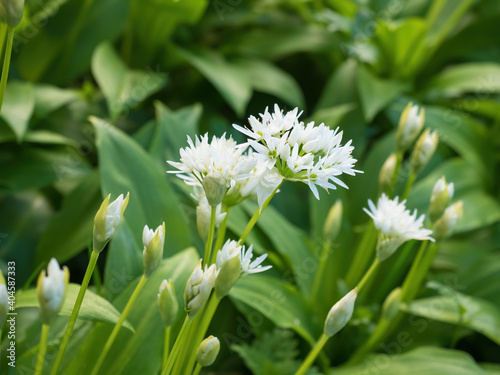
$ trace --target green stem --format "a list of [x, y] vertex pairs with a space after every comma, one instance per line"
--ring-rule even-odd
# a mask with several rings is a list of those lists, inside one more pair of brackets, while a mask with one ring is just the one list
[[203, 261], [203, 265], [205, 265], [209, 264], [210, 260], [212, 247], [213, 243], [215, 227], [216, 213], [216, 206], [211, 206], [211, 214], [209, 232], [207, 240], [205, 246], [205, 252]]
[[180, 347], [183, 343], [185, 339], [186, 335], [185, 334], [186, 330], [188, 330], [192, 323], [193, 319], [189, 318], [189, 316], [186, 316], [180, 331], [178, 334], [173, 347], [168, 357], [166, 366], [162, 371], [161, 375], [166, 375], [170, 373], [174, 364], [180, 349]]
[[362, 360], [367, 353], [371, 352], [378, 343], [383, 340], [389, 330], [391, 330], [395, 320], [390, 321], [385, 319], [381, 319], [378, 324], [375, 330], [371, 335], [367, 341], [360, 347], [354, 353], [346, 364], [349, 365], [353, 364], [358, 363]]
[[165, 329], [164, 348], [163, 354], [162, 369], [165, 369], [167, 364], [167, 360], [169, 355], [170, 343], [170, 338], [171, 328], [170, 326]]
[[214, 251], [211, 258], [210, 264], [211, 264], [215, 263], [216, 259], [217, 251], [221, 249], [222, 248], [226, 232], [229, 212], [229, 207], [226, 211], [226, 215], [221, 224], [219, 228], [217, 237], [214, 248]]
[[331, 241], [327, 239], [324, 244], [319, 262], [318, 269], [316, 273], [314, 282], [311, 294], [311, 300], [313, 303], [317, 300], [319, 292], [320, 287], [323, 280], [328, 258], [329, 251], [331, 246]]
[[411, 189], [415, 181], [416, 177], [416, 173], [412, 170], [407, 181], [403, 194], [401, 199], [407, 199]]
[[[99, 268], [96, 268], [93, 273], [92, 276], [92, 277], [96, 291], [98, 295], [102, 296], [102, 281], [100, 273]], [[90, 245], [88, 247], [89, 255], [91, 255], [92, 249]]]
[[42, 327], [42, 331], [41, 336], [38, 356], [34, 375], [41, 375], [42, 373], [47, 346], [48, 336], [50, 326], [47, 324], [43, 324]]
[[197, 363], [193, 372], [193, 375], [198, 375], [200, 372], [202, 368], [202, 366], [198, 363]]
[[54, 365], [50, 374], [55, 375], [57, 374], [62, 361], [64, 355], [75, 324], [80, 309], [83, 301], [84, 296], [94, 269], [96, 265], [99, 255], [100, 254], [93, 249], [85, 275], [83, 280], [71, 315], [56, 358]]
[[15, 28], [9, 26], [8, 28], [7, 41], [4, 59], [3, 63], [2, 72], [0, 83], [0, 111], [1, 111], [7, 82], [9, 73], [10, 62]]
[[242, 244], [244, 243], [247, 237], [255, 225], [258, 219], [273, 197], [281, 186], [283, 182], [281, 182], [278, 186], [273, 192], [266, 200], [263, 204], [261, 208], [258, 208], [248, 223], [241, 236], [238, 243]]
[[357, 287], [358, 291], [358, 295], [360, 294], [363, 289], [364, 289], [368, 282], [370, 280], [377, 270], [381, 262], [380, 261], [378, 257], [376, 257], [368, 271], [366, 272], [362, 279], [358, 284]]
[[120, 316], [120, 317], [107, 341], [106, 342], [95, 365], [91, 374], [93, 375], [97, 375], [102, 365], [120, 330], [132, 307], [144, 286], [147, 281], [147, 277], [143, 274], [138, 284], [133, 292]]
[[354, 252], [354, 257], [345, 279], [347, 285], [352, 286], [356, 285], [362, 276], [370, 261], [373, 255], [377, 239], [377, 231], [371, 220], [364, 232], [362, 238]]
[[305, 374], [312, 364], [326, 343], [329, 338], [324, 332], [318, 341], [317, 341], [315, 345], [311, 350], [299, 369], [295, 374], [296, 375], [301, 375]]

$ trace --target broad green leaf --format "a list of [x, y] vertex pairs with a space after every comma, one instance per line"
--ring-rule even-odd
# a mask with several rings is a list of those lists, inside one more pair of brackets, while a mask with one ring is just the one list
[[[361, 364], [333, 369], [329, 374], [334, 375], [360, 375], [370, 373], [377, 373], [381, 372], [385, 375], [418, 375], [422, 374], [431, 375], [487, 375], [479, 366], [469, 354], [461, 351], [432, 347], [420, 347], [407, 353], [399, 355], [389, 356], [385, 353], [368, 357]], [[397, 346], [395, 350], [399, 353], [401, 350], [401, 346]], [[405, 340], [405, 342], [409, 341], [411, 337]]]
[[[500, 309], [496, 306], [488, 301], [478, 298], [465, 295], [455, 291], [453, 296], [439, 296], [420, 299], [412, 302], [403, 308], [406, 312], [427, 318], [436, 320], [452, 324], [459, 324], [485, 335], [493, 341], [500, 345]], [[458, 304], [466, 310], [461, 316]]]
[[[173, 339], [179, 327], [179, 323], [184, 319], [183, 302], [182, 296], [187, 279], [193, 270], [199, 258], [195, 250], [191, 248], [163, 261], [159, 267], [147, 281], [135, 304], [131, 308], [128, 319], [135, 329], [135, 333], [133, 335], [125, 330], [121, 330], [102, 367], [101, 374], [157, 374], [161, 367], [164, 331], [158, 309], [157, 298], [159, 287], [163, 279], [172, 279], [179, 304], [179, 312], [177, 323], [174, 327], [172, 334]], [[101, 324], [96, 324], [73, 358], [66, 372], [76, 375], [82, 374], [89, 374], [111, 331], [112, 327]], [[113, 305], [120, 310], [124, 307], [137, 284], [137, 278], [113, 301]], [[220, 317], [223, 312], [218, 310], [215, 317]]]
[[365, 119], [368, 123], [374, 118], [377, 113], [393, 101], [398, 96], [409, 88], [407, 83], [381, 79], [377, 77], [366, 68], [362, 66], [358, 66], [358, 76], [357, 85]]
[[456, 97], [466, 93], [472, 93], [476, 95], [488, 94], [500, 92], [500, 64], [492, 63], [471, 62], [452, 66], [435, 76], [426, 86], [425, 93], [430, 100], [435, 100], [448, 97]]
[[178, 49], [178, 53], [183, 57], [198, 70], [215, 86], [222, 96], [234, 110], [238, 116], [242, 116], [251, 97], [252, 91], [252, 84], [246, 75], [242, 73], [239, 67], [226, 61], [223, 56], [215, 52], [206, 50], [204, 51], [193, 52], [182, 49]]
[[[27, 143], [34, 143], [48, 145], [63, 145], [67, 146], [76, 147], [77, 143], [73, 140], [62, 135], [51, 131], [41, 129], [39, 130], [30, 130], [26, 133], [23, 141]], [[1, 126], [4, 124], [0, 124], [0, 143], [17, 142], [16, 136], [11, 129], [6, 126]]]
[[313, 120], [317, 124], [324, 123], [328, 125], [329, 127], [334, 128], [337, 126], [341, 125], [340, 123], [347, 114], [357, 108], [355, 103], [345, 103], [333, 107], [327, 108], [322, 109], [315, 112], [307, 121]]
[[102, 200], [100, 191], [99, 174], [95, 172], [86, 179], [64, 198], [61, 210], [54, 215], [49, 223], [42, 236], [37, 248], [36, 264], [47, 261], [54, 257], [61, 263], [71, 258], [89, 245], [92, 240], [92, 236], [93, 220]]
[[[111, 285], [124, 275], [128, 277], [134, 277], [142, 270], [141, 266], [142, 262], [129, 264], [129, 260], [135, 260], [140, 257], [143, 248], [142, 235], [144, 225], [155, 227], [166, 221], [166, 254], [171, 255], [186, 247], [189, 243], [189, 230], [178, 201], [167, 179], [166, 166], [163, 170], [151, 156], [146, 153], [133, 139], [103, 120], [92, 118], [97, 134], [97, 144], [101, 182], [101, 189], [103, 196], [111, 194], [113, 199], [120, 194], [130, 193], [130, 200], [124, 215], [124, 228], [119, 228], [116, 236], [124, 236], [119, 232], [128, 229], [130, 237], [121, 237], [120, 246], [114, 245], [112, 239], [106, 267], [106, 284]], [[113, 294], [122, 290], [118, 288]]]
[[[109, 323], [114, 324], [119, 320], [120, 312], [108, 301], [89, 290], [87, 290], [77, 319], [92, 321]], [[71, 316], [72, 311], [81, 285], [71, 283], [68, 284], [63, 305], [59, 314], [63, 316]], [[39, 307], [36, 288], [25, 291], [16, 292], [16, 309], [28, 307]], [[131, 324], [126, 320], [123, 326], [132, 331], [134, 330]]]
[[301, 108], [305, 108], [305, 101], [300, 87], [292, 76], [280, 69], [274, 65], [263, 60], [253, 59], [242, 59], [234, 62], [235, 65], [241, 69], [242, 73], [247, 76], [252, 86], [255, 90], [270, 94], [287, 102], [289, 104]]
[[114, 50], [110, 43], [104, 42], [97, 47], [92, 58], [92, 71], [94, 76], [105, 96], [110, 114], [112, 119], [116, 119], [119, 115], [140, 103], [145, 99], [159, 90], [166, 84], [166, 75], [151, 70], [147, 71], [135, 71], [129, 70]]
[[76, 100], [80, 97], [80, 93], [76, 90], [70, 89], [63, 89], [50, 85], [40, 84], [34, 86], [34, 92], [35, 102], [34, 115], [38, 118], [42, 118], [61, 107], [71, 102]]
[[341, 104], [345, 104], [357, 101], [356, 84], [356, 78], [358, 65], [356, 60], [348, 59], [334, 71], [323, 89], [319, 100], [315, 108], [315, 114], [321, 110], [335, 107]]
[[22, 142], [26, 132], [28, 129], [29, 121], [35, 107], [35, 99], [33, 87], [31, 83], [26, 82], [12, 81], [7, 86], [5, 90], [4, 103], [3, 101], [2, 110], [0, 115], [15, 133], [18, 143]]
[[255, 309], [273, 322], [277, 327], [293, 329], [295, 331], [311, 344], [319, 337], [320, 330], [319, 323], [315, 318], [306, 301], [302, 295], [290, 284], [276, 278], [263, 275], [250, 275], [239, 280], [231, 290], [229, 295], [233, 299], [243, 303]]

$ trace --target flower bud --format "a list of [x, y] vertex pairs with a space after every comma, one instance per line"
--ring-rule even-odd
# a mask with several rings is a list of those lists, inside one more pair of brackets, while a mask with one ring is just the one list
[[202, 260], [200, 260], [194, 270], [187, 282], [184, 294], [185, 310], [190, 318], [194, 318], [197, 313], [201, 310], [207, 301], [213, 288], [217, 273], [215, 264], [207, 268], [206, 266], [204, 272], [201, 267]]
[[109, 203], [110, 193], [105, 199], [101, 205], [94, 219], [93, 242], [93, 250], [100, 253], [116, 232], [116, 231], [122, 220], [124, 211], [128, 204], [129, 198], [129, 193], [128, 193], [124, 200], [122, 193], [114, 202]]
[[206, 196], [208, 203], [212, 206], [216, 206], [220, 204], [229, 188], [225, 179], [219, 174], [213, 171], [211, 171], [203, 178], [202, 185], [205, 191]]
[[2, 271], [0, 271], [0, 331], [5, 323], [9, 309], [8, 297], [8, 293], [6, 283]]
[[383, 165], [380, 171], [379, 176], [379, 188], [381, 192], [387, 192], [391, 189], [392, 180], [395, 170], [396, 166], [397, 158], [395, 153], [392, 153], [386, 160]]
[[155, 231], [151, 230], [146, 224], [143, 231], [143, 243], [144, 247], [143, 254], [144, 274], [148, 279], [157, 268], [163, 259], [163, 254], [165, 231], [165, 223], [163, 222]]
[[403, 152], [409, 148], [416, 138], [421, 131], [423, 127], [425, 120], [425, 111], [422, 107], [419, 114], [419, 108], [417, 105], [413, 105], [411, 101], [406, 107], [401, 115], [399, 122], [397, 134], [397, 147], [398, 151]]
[[434, 186], [431, 197], [430, 201], [429, 212], [429, 217], [431, 222], [435, 222], [438, 218], [442, 216], [445, 210], [448, 206], [453, 196], [454, 192], [454, 183], [447, 184], [444, 176], [438, 180]]
[[463, 201], [458, 201], [452, 205], [447, 208], [442, 216], [436, 221], [433, 232], [436, 240], [440, 240], [447, 237], [451, 235], [456, 226], [458, 222], [463, 216]]
[[[211, 216], [211, 207], [208, 202], [204, 193], [197, 196], [193, 195], [199, 202], [196, 211], [197, 226], [198, 232], [203, 241], [207, 241], [209, 231]], [[225, 217], [226, 213], [221, 213], [221, 206], [220, 204], [216, 206], [215, 224], [215, 228], [218, 228]]]
[[41, 272], [37, 282], [37, 293], [40, 309], [40, 315], [41, 319], [44, 324], [50, 324], [60, 311], [64, 302], [65, 294], [69, 280], [69, 270], [65, 265], [61, 270], [56, 259], [52, 258], [49, 263], [47, 269], [47, 276], [45, 270]]
[[357, 296], [357, 288], [354, 288], [333, 306], [329, 312], [325, 322], [324, 328], [324, 332], [327, 336], [332, 337], [343, 328], [344, 328], [352, 316], [354, 308], [354, 304]]
[[24, 0], [0, 0], [0, 22], [6, 23], [9, 27], [13, 28], [17, 26], [20, 22], [23, 16]]
[[218, 251], [216, 259], [216, 265], [219, 271], [217, 278], [216, 278], [214, 287], [217, 298], [221, 299], [228, 294], [230, 290], [242, 275], [241, 258], [241, 251], [242, 247], [235, 241], [228, 240], [224, 245], [222, 249]]
[[172, 280], [163, 280], [160, 286], [158, 296], [158, 303], [161, 317], [165, 327], [169, 327], [172, 326], [176, 318], [178, 311], [178, 305]]
[[401, 302], [400, 296], [401, 294], [401, 289], [402, 288], [398, 287], [391, 291], [391, 292], [386, 299], [383, 304], [382, 309], [382, 318], [386, 320], [392, 320], [398, 313], [400, 308]]
[[437, 147], [438, 143], [438, 135], [436, 131], [431, 133], [429, 129], [426, 129], [422, 135], [418, 139], [411, 156], [410, 162], [413, 169], [415, 173], [421, 170], [429, 161], [433, 155]]
[[343, 206], [342, 202], [339, 198], [332, 207], [331, 207], [323, 227], [323, 234], [326, 239], [332, 242], [336, 239], [339, 233], [341, 228], [343, 211]]
[[212, 365], [215, 361], [219, 353], [220, 349], [220, 344], [219, 339], [211, 335], [201, 342], [196, 353], [196, 359], [200, 366], [205, 367]]

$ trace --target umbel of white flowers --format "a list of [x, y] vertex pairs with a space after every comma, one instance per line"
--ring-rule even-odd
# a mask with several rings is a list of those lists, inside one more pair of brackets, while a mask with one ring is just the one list
[[165, 224], [163, 221], [162, 225], [158, 226], [155, 232], [146, 225], [145, 226], [143, 232], [143, 243], [144, 247], [143, 254], [144, 274], [148, 279], [157, 268], [163, 259], [163, 253], [165, 233]]
[[40, 315], [41, 319], [44, 324], [50, 324], [57, 315], [61, 309], [64, 301], [67, 285], [69, 281], [69, 269], [65, 266], [61, 269], [56, 259], [52, 258], [49, 263], [47, 269], [47, 274], [44, 269], [40, 274], [37, 283], [37, 293], [40, 309]]
[[329, 312], [325, 321], [324, 332], [327, 336], [332, 337], [343, 328], [344, 328], [351, 318], [353, 313], [355, 301], [357, 296], [357, 288], [354, 288], [333, 306]]
[[1, 270], [0, 271], [0, 330], [2, 329], [7, 317], [7, 314], [9, 310], [8, 295], [7, 287], [6, 286], [5, 279]]
[[370, 200], [367, 201], [370, 209], [362, 208], [373, 220], [375, 226], [379, 232], [379, 236], [377, 246], [377, 256], [382, 261], [389, 257], [405, 242], [412, 239], [421, 240], [428, 240], [435, 241], [431, 236], [432, 231], [422, 227], [425, 216], [424, 214], [417, 218], [417, 212], [415, 209], [412, 215], [405, 205], [406, 201], [398, 202], [399, 198], [395, 197], [392, 201], [384, 194], [382, 194], [376, 205]]
[[129, 194], [128, 192], [125, 198], [124, 198], [122, 193], [114, 202], [109, 203], [110, 197], [110, 193], [103, 201], [94, 219], [93, 242], [93, 250], [97, 252], [101, 252], [114, 235], [122, 220], [124, 211], [128, 204], [129, 198]]

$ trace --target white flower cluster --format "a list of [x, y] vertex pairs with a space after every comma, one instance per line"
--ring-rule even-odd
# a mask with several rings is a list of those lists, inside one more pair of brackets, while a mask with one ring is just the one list
[[246, 251], [244, 245], [239, 245], [237, 241], [232, 240], [228, 240], [217, 254], [216, 261], [217, 268], [221, 269], [223, 264], [232, 258], [237, 256], [240, 258], [241, 266], [241, 276], [243, 277], [249, 274], [263, 272], [273, 267], [271, 266], [261, 266], [262, 262], [267, 258], [267, 254], [261, 255], [252, 261], [253, 251], [253, 245], [250, 245]]
[[327, 189], [336, 189], [336, 184], [346, 188], [348, 187], [337, 177], [343, 174], [355, 175], [354, 165], [356, 161], [351, 155], [354, 148], [349, 140], [345, 145], [341, 146], [342, 132], [331, 129], [323, 124], [317, 126], [312, 122], [306, 125], [298, 120], [299, 115], [296, 109], [285, 114], [275, 104], [274, 113], [270, 113], [267, 108], [261, 116], [261, 121], [251, 115], [249, 122], [252, 130], [234, 124], [234, 128], [244, 134], [249, 138], [247, 143], [256, 151], [256, 157], [260, 159], [268, 169], [276, 168], [283, 179], [302, 182], [308, 184], [315, 197], [319, 199], [317, 186]]
[[363, 208], [366, 213], [373, 219], [375, 227], [379, 230], [379, 238], [377, 246], [377, 255], [380, 260], [384, 260], [394, 253], [400, 245], [407, 241], [412, 239], [421, 240], [429, 240], [434, 241], [431, 235], [432, 231], [428, 229], [422, 228], [425, 215], [421, 215], [418, 219], [416, 209], [412, 214], [405, 207], [406, 200], [398, 202], [399, 198], [395, 197], [392, 201], [383, 193], [381, 197], [377, 202], [377, 206], [369, 199], [368, 203], [370, 210]]

